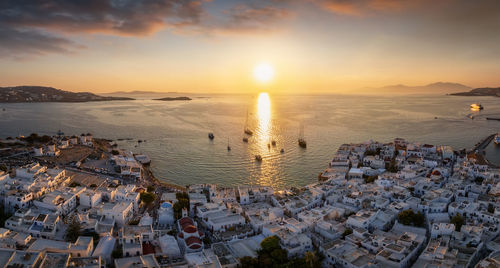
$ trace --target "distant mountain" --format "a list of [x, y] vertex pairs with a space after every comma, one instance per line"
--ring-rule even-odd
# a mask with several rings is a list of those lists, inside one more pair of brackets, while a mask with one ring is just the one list
[[465, 92], [454, 93], [450, 95], [461, 96], [493, 96], [500, 97], [500, 87], [496, 88], [491, 88], [485, 87], [487, 88], [480, 88], [472, 89], [471, 91]]
[[104, 93], [104, 95], [131, 95], [146, 94], [150, 95], [151, 94], [158, 94], [173, 93], [177, 93], [175, 92], [166, 92], [148, 91], [142, 91], [137, 90], [133, 91], [119, 91], [107, 93]]
[[120, 97], [109, 97], [96, 95], [88, 92], [80, 92], [76, 93], [62, 90], [51, 87], [35, 86], [16, 86], [14, 87], [0, 87], [0, 103], [13, 103], [36, 102], [83, 102], [102, 101], [125, 100], [133, 100], [132, 98]]
[[454, 93], [471, 89], [470, 87], [457, 83], [441, 82], [437, 82], [426, 85], [420, 86], [409, 86], [401, 84], [397, 85], [391, 85], [382, 87], [374, 88], [375, 87], [364, 88], [359, 91], [366, 93], [374, 93], [372, 94], [381, 93], [385, 93], [408, 94], [445, 94]]
[[156, 99], [154, 100], [167, 101], [188, 101], [192, 100], [191, 98], [187, 97], [167, 97], [163, 98]]

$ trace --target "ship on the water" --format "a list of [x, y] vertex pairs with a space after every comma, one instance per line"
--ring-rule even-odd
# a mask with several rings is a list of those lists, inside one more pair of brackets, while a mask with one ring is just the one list
[[476, 111], [482, 110], [485, 108], [479, 103], [474, 103], [470, 105], [470, 109]]
[[306, 148], [307, 146], [306, 139], [305, 141], [304, 134], [304, 127], [305, 126], [301, 125], [300, 130], [298, 141], [299, 146], [302, 148]]
[[248, 127], [248, 112], [247, 110], [246, 120], [245, 122], [244, 133], [250, 136], [253, 135], [253, 131]]

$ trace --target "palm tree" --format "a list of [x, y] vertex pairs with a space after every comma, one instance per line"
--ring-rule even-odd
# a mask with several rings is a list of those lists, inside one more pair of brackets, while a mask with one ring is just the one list
[[314, 264], [316, 260], [316, 256], [313, 252], [309, 251], [305, 253], [305, 261], [308, 267], [313, 268], [314, 266]]

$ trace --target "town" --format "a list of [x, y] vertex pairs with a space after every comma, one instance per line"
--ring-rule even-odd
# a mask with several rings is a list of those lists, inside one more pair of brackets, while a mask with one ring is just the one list
[[209, 184], [182, 186], [167, 184], [154, 177], [149, 167], [151, 161], [148, 157], [120, 149], [112, 141], [94, 138], [90, 133], [73, 136], [60, 135], [54, 136], [10, 137], [0, 141], [0, 203], [3, 209], [0, 218], [0, 266], [5, 267], [302, 267], [400, 267], [500, 267], [500, 212], [498, 199], [500, 195], [500, 174], [497, 167], [487, 162], [482, 155], [483, 142], [472, 150], [455, 150], [448, 146], [415, 143], [399, 138], [387, 143], [369, 141], [357, 144], [344, 144], [340, 146], [314, 184], [286, 189], [245, 185], [231, 187]]

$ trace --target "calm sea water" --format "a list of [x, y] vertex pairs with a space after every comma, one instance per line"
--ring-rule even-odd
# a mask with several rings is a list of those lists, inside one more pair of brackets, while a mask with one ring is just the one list
[[[450, 145], [457, 149], [471, 147], [480, 139], [490, 134], [500, 131], [500, 122], [484, 120], [489, 116], [500, 116], [499, 98], [490, 97], [418, 96], [375, 97], [371, 96], [309, 95], [295, 96], [257, 94], [253, 95], [192, 95], [193, 100], [186, 102], [166, 102], [150, 100], [80, 103], [0, 104], [6, 111], [0, 111], [0, 136], [4, 137], [30, 134], [36, 132], [43, 134], [55, 134], [59, 129], [68, 134], [91, 132], [97, 137], [116, 139], [133, 137], [134, 141], [120, 141], [118, 146], [151, 156], [153, 170], [157, 176], [167, 181], [183, 185], [198, 183], [215, 183], [223, 185], [255, 184], [270, 185], [280, 188], [286, 186], [303, 185], [316, 181], [318, 175], [326, 166], [340, 144], [370, 140], [387, 142], [398, 136], [417, 142]], [[469, 104], [480, 101], [486, 109], [476, 114], [473, 121], [466, 116], [470, 114]], [[500, 162], [500, 149], [492, 144], [487, 150], [487, 155], [492, 161]], [[248, 143], [242, 142], [247, 113], [249, 126], [254, 132]], [[299, 149], [297, 142], [302, 124], [308, 149]], [[256, 153], [264, 158], [261, 164], [255, 161]], [[216, 138], [211, 142], [206, 135], [212, 131]], [[268, 149], [267, 144], [275, 140], [278, 146]], [[140, 144], [136, 143], [138, 139], [147, 140]], [[228, 142], [233, 150], [227, 152]], [[281, 148], [285, 150], [284, 154], [279, 153]]]

